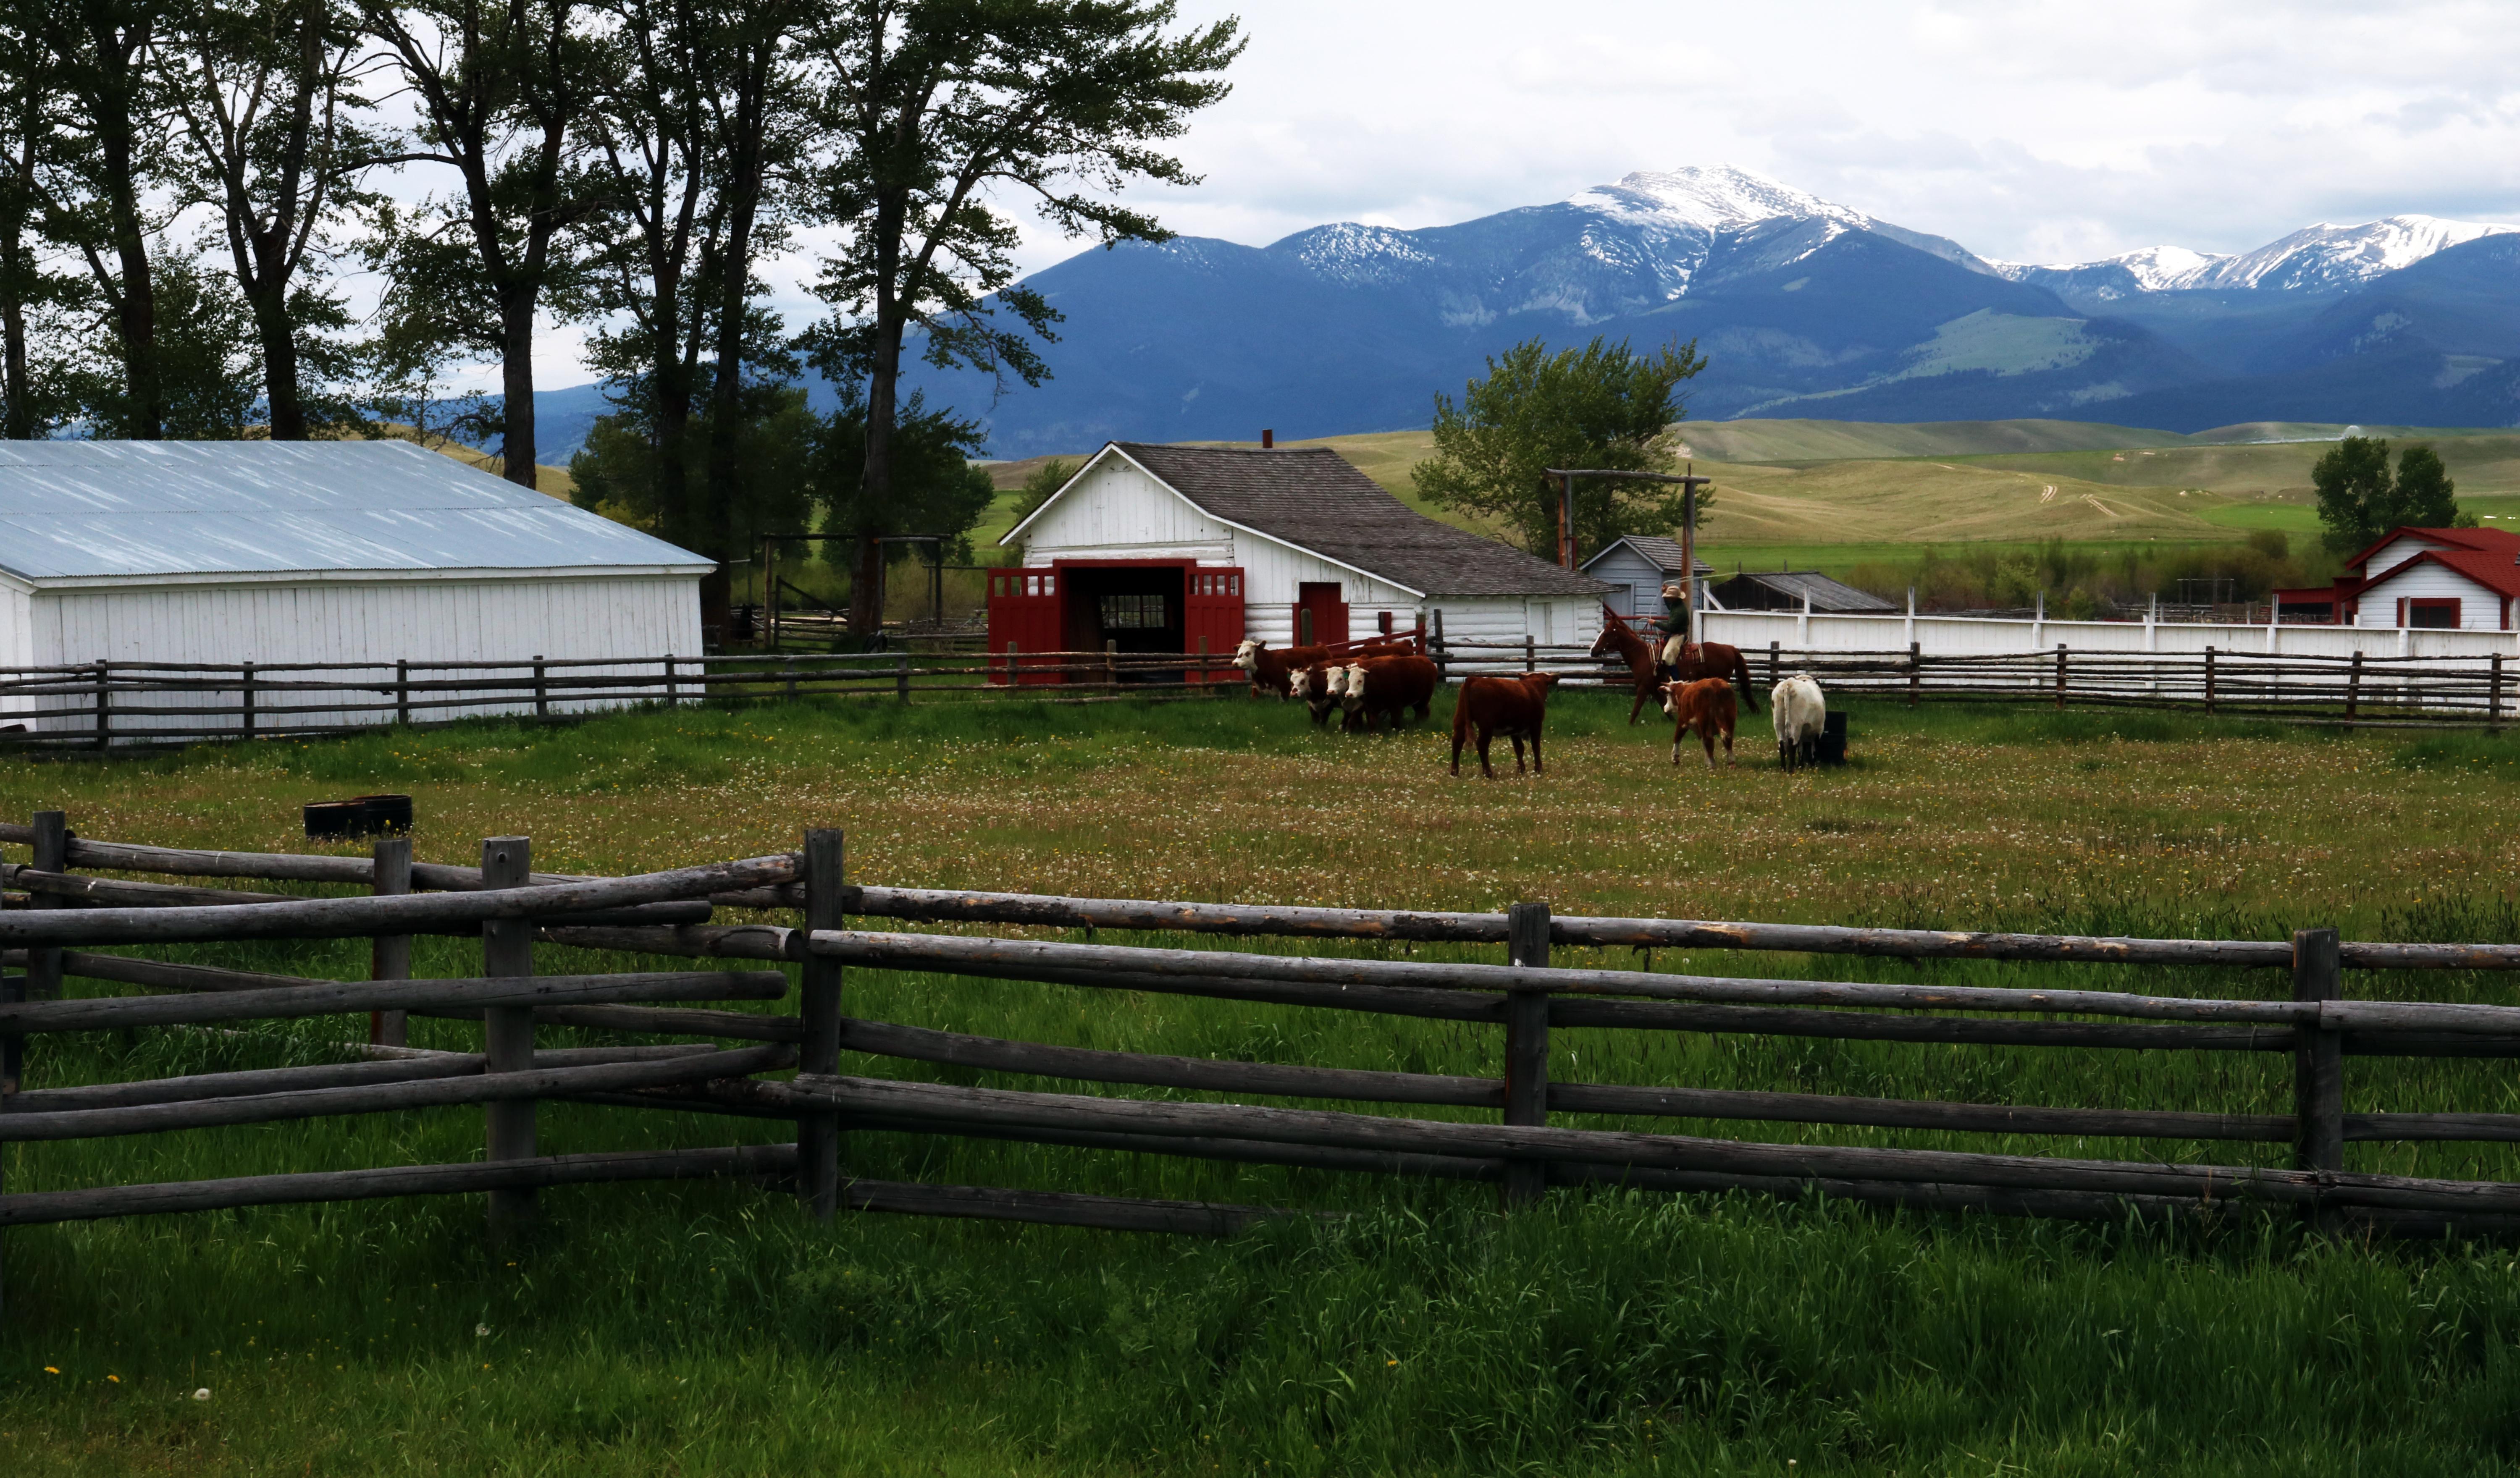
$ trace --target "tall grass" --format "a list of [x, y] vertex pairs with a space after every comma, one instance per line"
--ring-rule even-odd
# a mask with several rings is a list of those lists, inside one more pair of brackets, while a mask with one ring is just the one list
[[[740, 1186], [603, 1187], [545, 1192], [545, 1228], [519, 1248], [487, 1251], [471, 1198], [284, 1208], [10, 1232], [0, 1334], [0, 1446], [27, 1472], [2481, 1472], [2516, 1466], [2520, 1391], [2509, 1354], [2520, 1289], [2509, 1250], [2466, 1243], [2331, 1244], [2266, 1214], [2169, 1231], [1885, 1213], [1817, 1200], [1556, 1192], [1539, 1209], [1499, 1218], [1491, 1187], [858, 1132], [844, 1151], [856, 1175], [1245, 1201], [1349, 1214], [1270, 1225], [1224, 1242], [863, 1216], [812, 1228], [782, 1198]], [[25, 770], [0, 780], [8, 810], [62, 800], [86, 835], [235, 846], [288, 845], [289, 804], [353, 785], [419, 795], [425, 855], [458, 861], [474, 834], [530, 830], [540, 866], [610, 870], [783, 847], [803, 825], [844, 823], [859, 879], [1453, 907], [1523, 896], [1665, 914], [2264, 937], [2331, 918], [2365, 937], [2520, 938], [2494, 814], [2509, 782], [2498, 741], [2319, 737], [2160, 715], [1857, 708], [1859, 767], [1816, 776], [1677, 774], [1611, 697], [1575, 694], [1554, 712], [1549, 780], [1449, 781], [1434, 736], [1341, 739], [1275, 704], [751, 709], [625, 716], [560, 733], [485, 728]], [[1977, 1100], [2283, 1112], [2289, 1062], [2266, 1054], [2089, 1053], [1569, 1030], [1553, 1041], [1553, 1077]], [[1418, 1071], [1497, 1072], [1491, 1029], [1174, 998], [853, 969], [848, 1008], [880, 1019], [1083, 1046]], [[469, 1158], [481, 1142], [477, 1112], [452, 1111], [8, 1148], [10, 1189]], [[332, 1058], [364, 1023], [337, 1018], [222, 1034], [153, 1031], [38, 1042], [32, 1086]], [[1760, 956], [1659, 951], [1657, 968], [2261, 996], [2282, 985], [2265, 973]], [[1790, 1140], [2277, 1164], [2284, 1148], [1570, 1117], [1566, 1123]], [[2514, 1110], [2504, 1065], [2353, 1058], [2349, 1108]], [[542, 1141], [556, 1151], [781, 1139], [776, 1124], [546, 1104]], [[2520, 1177], [2505, 1146], [2355, 1146], [2354, 1168]], [[356, 945], [265, 943], [169, 952], [247, 966], [357, 976]], [[2356, 976], [2354, 994], [2513, 1001], [2503, 976]], [[856, 1057], [842, 1069], [1022, 1088], [1073, 1085]], [[420, 973], [464, 974], [477, 956], [462, 941], [423, 940]], [[464, 1046], [474, 1028], [420, 1020], [422, 1043]], [[1233, 948], [1330, 948], [1148, 935], [1145, 942]], [[1494, 958], [1494, 951], [1419, 947], [1418, 958]]]

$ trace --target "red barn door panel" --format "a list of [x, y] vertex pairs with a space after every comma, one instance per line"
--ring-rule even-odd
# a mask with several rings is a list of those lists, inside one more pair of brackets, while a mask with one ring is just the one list
[[1208, 653], [1221, 664], [1205, 670], [1196, 681], [1225, 681], [1239, 675], [1230, 662], [1245, 634], [1244, 574], [1240, 567], [1193, 566], [1186, 571], [1185, 618], [1184, 623], [1185, 650], [1196, 654], [1204, 638]]
[[990, 683], [1004, 685], [1010, 681], [1010, 663], [1003, 655], [1012, 649], [1015, 680], [1025, 685], [1056, 684], [1062, 678], [1057, 670], [1022, 671], [1023, 654], [1057, 651], [1061, 645], [1061, 597], [1059, 575], [1053, 570], [1023, 569], [989, 574], [988, 630]]

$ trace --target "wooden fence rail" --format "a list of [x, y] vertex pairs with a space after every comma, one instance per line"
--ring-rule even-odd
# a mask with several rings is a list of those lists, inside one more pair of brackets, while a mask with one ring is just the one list
[[[31, 889], [0, 918], [0, 1029], [13, 1071], [0, 1085], [0, 1142], [36, 1142], [479, 1104], [491, 1150], [485, 1162], [0, 1194], [0, 1226], [158, 1211], [421, 1193], [489, 1193], [496, 1235], [515, 1231], [541, 1186], [714, 1175], [775, 1180], [822, 1215], [846, 1207], [1174, 1232], [1227, 1232], [1274, 1211], [1259, 1207], [857, 1181], [845, 1174], [841, 1128], [1497, 1183], [1508, 1206], [1573, 1185], [1832, 1195], [1891, 1205], [2078, 1217], [2178, 1214], [2249, 1203], [2387, 1232], [2520, 1232], [2520, 1184], [2349, 1173], [2345, 1146], [2362, 1142], [2520, 1142], [2520, 1113], [2348, 1111], [2346, 1059], [2362, 1055], [2520, 1057], [2520, 1006], [2347, 999], [2345, 969], [2520, 969], [2520, 946], [2351, 942], [2309, 929], [2286, 941], [2133, 939], [1588, 918], [1526, 903], [1501, 914], [1312, 909], [850, 886], [838, 832], [808, 832], [798, 853], [613, 879], [533, 873], [523, 838], [492, 838], [479, 868], [416, 863], [389, 841], [372, 858], [217, 852], [87, 840], [49, 812], [0, 833], [34, 856], [0, 876]], [[1954, 1101], [1578, 1081], [1556, 1075], [1551, 1033], [1575, 1029], [1684, 1031], [1981, 1047], [2293, 1053], [2290, 1113]], [[863, 1019], [840, 1012], [839, 971], [851, 967], [1224, 999], [1491, 1025], [1503, 1034], [1501, 1078], [1336, 1068], [1091, 1050]], [[377, 1047], [378, 1060], [21, 1091], [26, 1043], [61, 1033], [389, 1011], [485, 1023], [481, 1052]], [[2289, 972], [2289, 989], [2257, 997], [1780, 978], [1603, 967], [1552, 953], [1557, 947], [1826, 953], [1905, 961], [1986, 960]], [[484, 973], [462, 979], [334, 981], [97, 953], [96, 947], [241, 939], [404, 937], [432, 929], [482, 931]], [[1568, 1125], [1566, 1115], [2055, 1139], [2293, 1144], [2292, 1168], [1767, 1142]], [[791, 1121], [795, 1144], [589, 1156], [540, 1154], [531, 1106], [540, 1099]], [[850, 927], [850, 916], [953, 924], [1504, 947], [1504, 960], [1385, 959]], [[840, 1070], [846, 1059], [920, 1063], [1071, 1083], [1490, 1112], [1498, 1122], [916, 1083]], [[793, 1015], [653, 1003], [788, 1000], [786, 968], [536, 974], [537, 947], [775, 963], [802, 973]], [[419, 891], [327, 898], [94, 877], [82, 870], [366, 888], [403, 880]], [[538, 1023], [710, 1041], [536, 1051]], [[60, 999], [59, 978], [112, 982], [164, 993]], [[703, 922], [719, 907], [794, 912], [792, 924]]]

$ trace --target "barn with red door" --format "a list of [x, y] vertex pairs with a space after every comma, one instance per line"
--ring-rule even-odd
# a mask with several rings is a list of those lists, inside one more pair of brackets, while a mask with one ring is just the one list
[[1362, 640], [1381, 632], [1408, 631], [1439, 610], [1450, 641], [1589, 645], [1598, 634], [1604, 583], [1418, 514], [1328, 448], [1249, 450], [1110, 442], [1000, 543], [1022, 549], [1022, 567], [990, 576], [990, 649], [1143, 652], [1215, 652], [1221, 669], [1246, 635], [1279, 646]]

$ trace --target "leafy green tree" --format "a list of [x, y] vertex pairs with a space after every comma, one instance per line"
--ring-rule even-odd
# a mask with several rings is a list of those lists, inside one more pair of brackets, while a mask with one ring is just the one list
[[[1167, 239], [1152, 217], [1121, 206], [1113, 197], [1132, 178], [1186, 185], [1195, 178], [1158, 145], [1183, 133], [1192, 114], [1226, 95], [1220, 73], [1242, 48], [1234, 19], [1170, 35], [1175, 0], [831, 0], [829, 21], [812, 45], [828, 75], [827, 123], [836, 151], [820, 183], [817, 218], [840, 237], [814, 290], [834, 311], [807, 339], [811, 360], [836, 384], [865, 387], [865, 463], [848, 505], [875, 518], [895, 508], [896, 427], [906, 423], [897, 385], [906, 336], [917, 331], [930, 364], [962, 365], [1038, 384], [1048, 371], [1032, 340], [1050, 338], [1058, 315], [1040, 294], [1013, 283], [1018, 227], [996, 202], [1029, 196], [1048, 224], [1066, 234], [1114, 241]], [[850, 621], [865, 629], [875, 621], [878, 522], [858, 525]]]
[[[865, 402], [849, 399], [822, 421], [814, 465], [816, 495], [822, 509], [823, 531], [868, 538], [895, 534], [939, 535], [949, 562], [971, 562], [969, 532], [996, 499], [996, 488], [984, 470], [969, 463], [986, 441], [985, 428], [945, 409], [929, 410], [915, 391], [896, 416], [890, 479], [878, 496], [864, 478], [871, 420]], [[828, 557], [853, 569], [851, 629], [873, 630], [858, 623], [856, 581], [871, 578], [870, 567], [849, 544], [827, 544]], [[895, 545], [897, 557], [908, 552]]]
[[[1598, 337], [1585, 347], [1552, 353], [1537, 336], [1488, 360], [1487, 378], [1469, 383], [1460, 404], [1438, 393], [1433, 424], [1436, 456], [1412, 470], [1416, 489], [1435, 505], [1501, 519], [1538, 556], [1555, 558], [1560, 493], [1550, 468], [1667, 472], [1675, 463], [1666, 432], [1685, 413], [1678, 389], [1706, 366], [1692, 342], [1641, 355]], [[1579, 552], [1594, 551], [1621, 535], [1676, 529], [1683, 515], [1681, 490], [1667, 484], [1579, 478], [1575, 493], [1575, 535]], [[1701, 491], [1697, 501], [1702, 510], [1712, 501]]]
[[2474, 526], [2474, 515], [2460, 513], [2454, 502], [2454, 484], [2438, 454], [2425, 445], [2410, 446], [2399, 455], [2394, 475], [2390, 466], [2389, 443], [2384, 439], [2348, 436], [2320, 458], [2312, 470], [2319, 516], [2326, 529], [2323, 541], [2330, 550], [2345, 554], [2367, 546], [2391, 528], [2401, 526], [2431, 527]]
[[[765, 385], [752, 388], [739, 405], [738, 467], [742, 496], [726, 510], [722, 541], [741, 558], [764, 532], [797, 530], [810, 526], [816, 500], [813, 478], [815, 449], [821, 434], [820, 419], [807, 408], [802, 388]], [[624, 399], [622, 411], [597, 419], [584, 447], [571, 458], [572, 501], [582, 508], [652, 532], [662, 532], [668, 513], [666, 479], [659, 465], [663, 444], [643, 417], [649, 402], [635, 396]], [[707, 448], [708, 412], [704, 410], [677, 448], [686, 484], [695, 475]]]
[[227, 0], [191, 8], [176, 17], [174, 42], [159, 59], [190, 159], [176, 175], [179, 199], [210, 207], [220, 222], [238, 286], [250, 308], [259, 344], [268, 433], [275, 440], [304, 440], [314, 427], [364, 424], [351, 388], [362, 368], [343, 335], [350, 323], [343, 297], [322, 280], [345, 218], [372, 215], [382, 197], [359, 186], [360, 172], [388, 146], [367, 119], [372, 107], [360, 85], [369, 50], [355, 7], [342, 0]]

